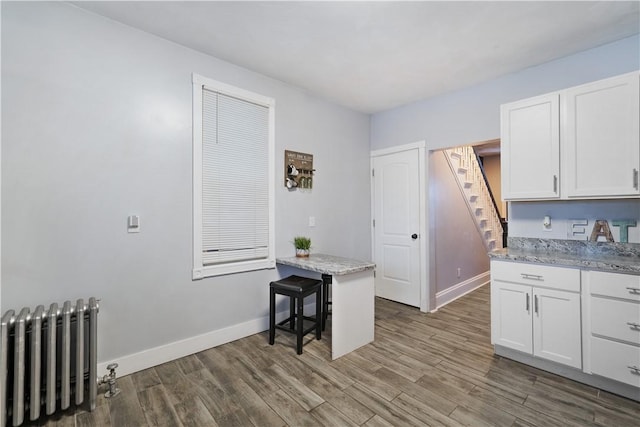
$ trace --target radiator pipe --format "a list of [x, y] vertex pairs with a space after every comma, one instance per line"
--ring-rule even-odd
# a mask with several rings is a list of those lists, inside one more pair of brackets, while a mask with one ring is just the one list
[[105, 394], [105, 398], [110, 398], [115, 396], [120, 393], [120, 389], [117, 387], [116, 378], [116, 373], [115, 369], [118, 367], [118, 363], [112, 363], [107, 366], [109, 373], [105, 375], [100, 379], [98, 379], [98, 385], [104, 384], [108, 384], [109, 390]]

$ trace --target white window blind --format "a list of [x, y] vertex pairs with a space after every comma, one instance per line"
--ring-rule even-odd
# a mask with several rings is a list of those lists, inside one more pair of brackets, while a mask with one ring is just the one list
[[273, 100], [194, 75], [194, 279], [207, 276], [274, 267], [275, 263], [273, 251]]
[[203, 265], [234, 261], [267, 258], [269, 254], [268, 193], [268, 157], [269, 113], [266, 107], [203, 89], [203, 105], [202, 192], [203, 196], [202, 231]]

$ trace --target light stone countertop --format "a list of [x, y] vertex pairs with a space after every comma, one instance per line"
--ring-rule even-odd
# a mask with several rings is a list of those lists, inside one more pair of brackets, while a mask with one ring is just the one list
[[356, 260], [347, 258], [323, 254], [317, 254], [313, 253], [308, 257], [295, 257], [277, 258], [276, 263], [295, 267], [307, 270], [326, 274], [337, 275], [345, 275], [358, 272], [374, 269], [376, 265], [372, 262]]
[[584, 269], [605, 271], [640, 275], [640, 254], [637, 244], [611, 244], [604, 242], [592, 242], [534, 239], [515, 238], [509, 238], [509, 247], [493, 251], [488, 253], [490, 258], [512, 261], [549, 264], [567, 267], [576, 267]]

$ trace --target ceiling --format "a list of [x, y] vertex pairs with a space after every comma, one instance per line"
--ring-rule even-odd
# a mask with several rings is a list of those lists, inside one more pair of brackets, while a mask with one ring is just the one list
[[561, 2], [557, 1], [514, 2], [496, 1], [415, 1], [411, 2], [389, 1], [294, 1], [200, 1], [196, 2], [150, 1], [89, 1], [72, 3], [77, 6], [284, 82], [297, 86], [331, 101], [365, 113], [373, 113], [466, 87], [516, 71], [630, 36], [640, 32], [640, 1]]

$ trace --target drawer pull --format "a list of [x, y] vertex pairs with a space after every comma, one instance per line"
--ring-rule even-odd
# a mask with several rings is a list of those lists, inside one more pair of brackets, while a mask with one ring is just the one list
[[640, 288], [628, 287], [626, 287], [627, 291], [628, 289], [630, 293], [635, 294], [640, 294]]
[[628, 325], [633, 329], [639, 329], [640, 331], [640, 323], [632, 322], [627, 322], [627, 326]]
[[640, 368], [636, 366], [628, 366], [628, 367], [632, 372], [633, 374], [640, 375]]
[[[525, 279], [531, 280], [544, 281], [543, 276], [541, 275], [537, 275], [525, 273], [521, 273], [522, 278]], [[640, 289], [639, 290], [640, 292]]]

